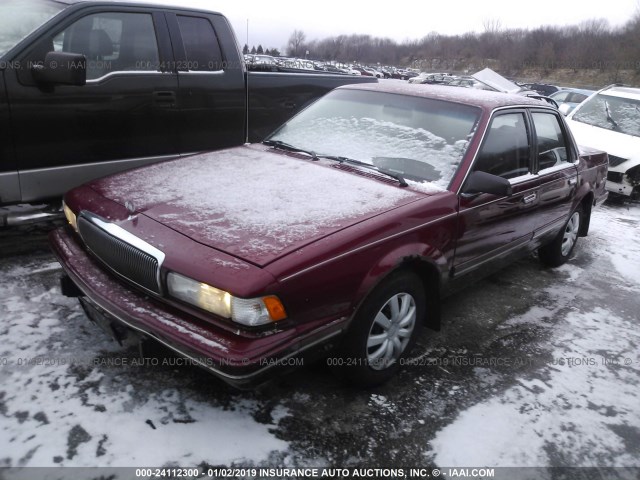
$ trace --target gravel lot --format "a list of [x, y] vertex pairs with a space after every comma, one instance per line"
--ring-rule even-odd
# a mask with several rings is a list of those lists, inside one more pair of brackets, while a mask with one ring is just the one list
[[52, 225], [0, 230], [0, 467], [37, 466], [269, 466], [278, 467], [419, 466], [423, 467], [518, 466], [553, 467], [561, 466], [640, 467], [640, 241], [640, 205], [606, 205], [594, 211], [590, 236], [581, 240], [570, 263], [555, 270], [543, 268], [532, 255], [444, 302], [442, 331], [424, 331], [412, 363], [387, 385], [371, 390], [356, 390], [339, 382], [321, 361], [252, 392], [236, 392], [198, 368], [176, 365], [177, 359], [159, 351], [142, 364], [135, 347], [121, 348], [87, 320], [76, 301], [60, 296], [58, 285], [61, 269], [46, 246], [46, 229]]

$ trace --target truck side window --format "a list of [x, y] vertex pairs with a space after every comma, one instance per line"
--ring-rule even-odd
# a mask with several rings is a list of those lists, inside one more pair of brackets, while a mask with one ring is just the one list
[[222, 56], [218, 40], [212, 25], [206, 18], [178, 15], [177, 18], [187, 58], [188, 69], [195, 71], [216, 71], [222, 69]]
[[532, 116], [537, 138], [539, 170], [542, 170], [569, 162], [569, 158], [567, 154], [567, 143], [557, 117], [554, 114], [535, 112]]
[[481, 171], [509, 179], [525, 175], [530, 172], [530, 148], [525, 120], [523, 113], [511, 113], [497, 116], [493, 119], [487, 135], [476, 160], [473, 171]]
[[87, 80], [95, 80], [109, 73], [120, 71], [156, 71], [159, 67], [159, 59], [157, 42], [152, 15], [143, 13], [104, 12], [86, 16], [75, 22], [54, 36], [42, 39], [33, 51], [32, 61], [43, 61], [47, 52], [54, 50], [85, 55], [87, 59]]

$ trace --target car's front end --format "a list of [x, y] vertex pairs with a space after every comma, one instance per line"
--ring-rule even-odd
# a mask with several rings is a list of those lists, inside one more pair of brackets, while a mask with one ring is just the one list
[[610, 86], [600, 91], [581, 104], [566, 118], [577, 143], [605, 151], [609, 154], [609, 167], [606, 188], [612, 195], [636, 200], [640, 199], [640, 89], [616, 86]]
[[50, 234], [51, 245], [67, 275], [64, 291], [71, 296], [78, 296], [89, 318], [119, 341], [128, 336], [154, 339], [236, 387], [252, 386], [269, 378], [269, 373], [299, 365], [299, 359], [327, 353], [347, 325], [353, 305], [343, 297], [353, 300], [363, 272], [345, 267], [341, 280], [329, 282], [323, 275], [298, 276], [294, 282], [281, 280], [306, 268], [307, 263], [322, 263], [325, 255], [352, 241], [350, 227], [357, 224], [361, 236], [367, 237], [361, 223], [370, 219], [374, 229], [380, 215], [424, 196], [401, 188], [360, 177], [305, 159], [291, 158], [263, 145], [244, 147], [167, 162], [99, 180], [73, 190], [65, 196], [64, 210], [69, 225]]
[[633, 200], [640, 200], [640, 157], [633, 160], [609, 154], [609, 167], [606, 188], [610, 193], [624, 197], [628, 197]]

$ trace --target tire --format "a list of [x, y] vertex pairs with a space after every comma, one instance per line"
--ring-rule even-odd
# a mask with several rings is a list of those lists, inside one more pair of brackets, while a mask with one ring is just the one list
[[418, 276], [413, 273], [405, 271], [393, 274], [371, 291], [356, 313], [339, 349], [334, 371], [341, 377], [351, 383], [364, 387], [371, 387], [385, 382], [395, 375], [401, 365], [403, 359], [408, 355], [415, 344], [423, 323], [426, 307], [426, 297], [424, 285]]
[[552, 242], [544, 246], [539, 248], [538, 252], [540, 261], [544, 264], [551, 267], [557, 267], [563, 264], [568, 260], [576, 246], [580, 230], [583, 220], [583, 212], [581, 207], [578, 207], [571, 215], [567, 222]]

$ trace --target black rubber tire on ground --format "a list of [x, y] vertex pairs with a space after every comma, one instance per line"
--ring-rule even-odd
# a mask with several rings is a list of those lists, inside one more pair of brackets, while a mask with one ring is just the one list
[[562, 229], [551, 243], [539, 248], [538, 253], [540, 261], [545, 265], [552, 267], [557, 267], [563, 264], [568, 260], [576, 246], [579, 235], [579, 231], [583, 221], [583, 211], [580, 206], [574, 210]]
[[[363, 387], [371, 387], [385, 382], [395, 375], [406, 357], [414, 346], [424, 321], [426, 302], [425, 286], [417, 275], [408, 271], [401, 271], [391, 275], [371, 291], [358, 310], [339, 348], [337, 357], [333, 359], [333, 369], [336, 374], [350, 383]], [[381, 351], [385, 352], [379, 359], [376, 355]], [[384, 323], [388, 327], [385, 331]]]

